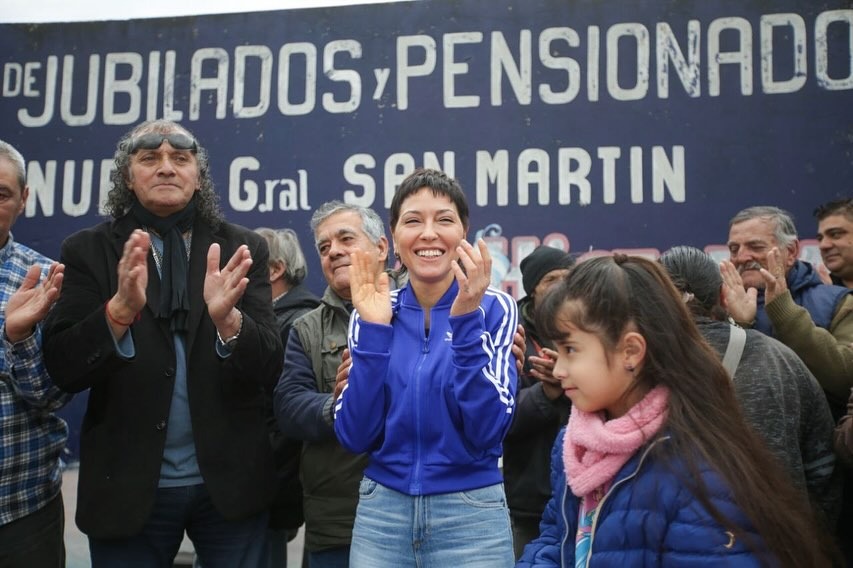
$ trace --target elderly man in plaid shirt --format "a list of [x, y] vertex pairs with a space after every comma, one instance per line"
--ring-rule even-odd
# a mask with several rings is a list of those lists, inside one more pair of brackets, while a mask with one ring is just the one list
[[14, 147], [0, 140], [0, 567], [65, 567], [64, 519], [59, 458], [67, 437], [67, 425], [53, 413], [69, 400], [70, 396], [57, 389], [46, 372], [41, 353], [41, 321], [60, 294], [64, 267], [14, 240], [10, 230], [16, 219], [24, 210], [28, 194], [24, 159]]

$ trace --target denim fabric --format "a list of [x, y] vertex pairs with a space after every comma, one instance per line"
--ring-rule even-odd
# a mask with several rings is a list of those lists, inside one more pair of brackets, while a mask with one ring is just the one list
[[158, 488], [153, 510], [140, 533], [131, 537], [114, 539], [89, 539], [90, 550], [93, 568], [170, 568], [180, 546], [185, 531], [194, 546], [203, 568], [258, 568], [263, 567], [268, 513], [263, 513], [246, 519], [235, 521], [226, 520], [215, 508], [204, 484], [181, 487]]
[[399, 567], [440, 568], [455, 567], [476, 568], [495, 568], [514, 566], [511, 526], [503, 486], [498, 484], [472, 490], [437, 495], [411, 496], [392, 490], [365, 476], [360, 485], [360, 497], [353, 533], [350, 560], [351, 568], [395, 568]]

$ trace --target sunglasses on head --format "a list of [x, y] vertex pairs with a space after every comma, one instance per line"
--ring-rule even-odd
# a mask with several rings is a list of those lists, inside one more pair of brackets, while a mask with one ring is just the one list
[[129, 154], [133, 154], [142, 149], [150, 150], [159, 148], [164, 141], [168, 141], [173, 148], [180, 150], [188, 150], [194, 153], [197, 153], [197, 143], [193, 137], [181, 132], [162, 133], [154, 132], [150, 132], [134, 138], [131, 142], [129, 148]]

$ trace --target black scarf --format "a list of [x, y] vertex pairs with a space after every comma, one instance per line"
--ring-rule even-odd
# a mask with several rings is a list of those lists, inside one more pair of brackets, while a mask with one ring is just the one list
[[188, 273], [187, 252], [182, 234], [192, 228], [196, 211], [195, 198], [193, 198], [184, 209], [165, 218], [157, 216], [147, 210], [136, 200], [129, 211], [139, 223], [156, 231], [163, 239], [163, 250], [161, 272], [161, 297], [157, 317], [170, 320], [170, 327], [173, 332], [188, 332], [187, 322], [190, 308], [187, 283]]

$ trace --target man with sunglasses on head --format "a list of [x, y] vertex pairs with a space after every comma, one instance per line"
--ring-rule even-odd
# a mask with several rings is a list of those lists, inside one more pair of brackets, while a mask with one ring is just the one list
[[44, 347], [46, 366], [59, 387], [71, 392], [91, 389], [82, 431], [76, 524], [88, 535], [93, 567], [171, 565], [186, 532], [205, 568], [261, 565], [269, 504], [276, 484], [264, 416], [264, 391], [271, 392], [282, 366], [282, 348], [271, 305], [266, 242], [252, 231], [223, 221], [210, 176], [207, 153], [187, 130], [174, 122], [159, 120], [138, 125], [118, 142], [106, 210], [114, 219], [68, 237], [63, 244], [61, 257], [66, 267], [63, 294], [46, 321]]

